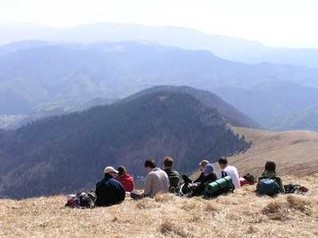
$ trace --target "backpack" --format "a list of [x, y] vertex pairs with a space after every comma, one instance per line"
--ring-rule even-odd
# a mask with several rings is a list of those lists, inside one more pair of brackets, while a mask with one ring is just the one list
[[66, 207], [75, 208], [93, 208], [94, 206], [95, 199], [95, 195], [92, 193], [80, 192], [82, 193], [78, 193], [75, 195], [73, 195], [68, 199], [66, 204], [65, 205]]
[[258, 189], [257, 191], [259, 195], [264, 195], [273, 196], [278, 194], [279, 192], [279, 186], [275, 179], [265, 178], [260, 180], [258, 185]]
[[250, 185], [255, 184], [255, 177], [252, 175], [248, 173], [243, 176], [243, 177], [247, 182], [248, 180], [248, 182]]
[[78, 195], [79, 202], [79, 206], [82, 208], [92, 208], [94, 207], [95, 195], [91, 193], [90, 193], [83, 192]]
[[213, 197], [229, 192], [233, 192], [234, 188], [231, 177], [230, 176], [226, 176], [224, 177], [219, 179], [215, 181], [210, 183], [205, 187], [204, 196], [207, 197]]

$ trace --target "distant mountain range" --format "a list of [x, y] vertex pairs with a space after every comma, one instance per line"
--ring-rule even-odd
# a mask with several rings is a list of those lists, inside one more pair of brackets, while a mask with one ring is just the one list
[[[101, 177], [103, 168], [107, 165], [117, 166], [124, 164], [133, 175], [144, 175], [143, 161], [148, 158], [154, 158], [160, 166], [164, 156], [169, 155], [175, 158], [175, 166], [181, 172], [189, 172], [198, 167], [198, 161], [204, 158], [214, 161], [220, 156], [233, 154], [247, 149], [250, 145], [244, 138], [233, 133], [221, 114], [213, 107], [208, 107], [191, 95], [195, 93], [201, 95], [193, 89], [185, 88], [176, 89], [162, 88], [159, 90], [153, 89], [109, 105], [95, 107], [83, 112], [39, 120], [14, 131], [0, 131], [0, 195], [15, 198], [74, 192], [94, 187], [94, 183]], [[215, 105], [227, 107], [217, 96], [211, 95], [210, 99]], [[207, 93], [203, 91], [203, 97], [207, 98]], [[234, 110], [234, 114], [239, 115]]]
[[222, 96], [228, 102], [258, 122], [266, 128], [274, 130], [295, 130], [299, 129], [314, 130], [318, 131], [318, 126], [316, 122], [318, 121], [317, 113], [318, 97], [318, 89], [315, 87], [307, 87], [288, 82], [268, 82], [253, 88], [235, 88], [231, 87], [215, 89], [215, 93]]
[[151, 27], [143, 25], [131, 24], [97, 23], [97, 24], [80, 25], [72, 28], [54, 28], [41, 25], [24, 25], [12, 26], [0, 25], [0, 44], [6, 44], [8, 43], [34, 39], [47, 41], [70, 42], [85, 42], [90, 43], [100, 41], [141, 41], [156, 42], [163, 45], [178, 47], [191, 50], [209, 50], [219, 57], [230, 60], [254, 64], [266, 62], [281, 64], [289, 64], [302, 65], [312, 67], [318, 67], [318, 49], [302, 49], [280, 48], [274, 48], [268, 47], [258, 42], [245, 40], [237, 38], [218, 35], [206, 34], [196, 30], [186, 28], [167, 26], [155, 27]]
[[[193, 51], [146, 42], [123, 42], [83, 44], [77, 43], [57, 43], [38, 41], [16, 43], [0, 47], [0, 115], [6, 115], [2, 120], [4, 125], [8, 124], [8, 115], [17, 115], [9, 118], [13, 121], [22, 118], [26, 120], [24, 115], [31, 115], [35, 118], [68, 112], [100, 103], [110, 103], [144, 89], [157, 85], [186, 85], [215, 92], [222, 98], [230, 103], [239, 110], [268, 129], [285, 129], [290, 127], [283, 124], [289, 119], [305, 110], [308, 115], [315, 115], [309, 111], [318, 106], [318, 69], [292, 65], [280, 65], [267, 63], [252, 65], [229, 61], [219, 58], [208, 51], [200, 50]], [[304, 120], [303, 124], [299, 123], [297, 129], [309, 128]], [[315, 126], [310, 128], [318, 130]]]

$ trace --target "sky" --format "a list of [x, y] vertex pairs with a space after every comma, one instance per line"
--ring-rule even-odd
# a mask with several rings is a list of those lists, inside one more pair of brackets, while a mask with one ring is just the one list
[[127, 23], [142, 24], [150, 26], [177, 26], [195, 29], [208, 33], [237, 37], [243, 39], [259, 41], [269, 46], [280, 47], [313, 47], [318, 48], [318, 31], [315, 25], [318, 21], [318, 0], [0, 0], [0, 24], [25, 23], [33, 23], [59, 27], [71, 27], [82, 24], [89, 24], [102, 22], [115, 23]]

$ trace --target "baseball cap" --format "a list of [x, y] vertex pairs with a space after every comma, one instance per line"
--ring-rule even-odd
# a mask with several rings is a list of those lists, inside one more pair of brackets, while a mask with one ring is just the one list
[[117, 173], [119, 172], [115, 169], [113, 169], [115, 168], [111, 166], [107, 166], [106, 168], [105, 166], [104, 173]]

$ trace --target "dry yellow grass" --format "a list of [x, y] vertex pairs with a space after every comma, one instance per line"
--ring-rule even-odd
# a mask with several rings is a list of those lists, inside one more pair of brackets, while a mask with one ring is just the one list
[[[134, 200], [126, 199], [123, 204], [110, 207], [89, 209], [72, 209], [64, 207], [65, 196], [29, 199], [18, 201], [4, 199], [0, 201], [0, 237], [7, 237], [129, 237], [265, 237], [318, 237], [318, 211], [317, 176], [302, 177], [299, 182], [311, 189], [307, 195], [281, 195], [275, 198], [255, 196], [255, 186], [246, 186], [232, 194], [208, 200], [200, 198], [183, 198], [168, 194], [161, 195], [153, 199]], [[283, 177], [286, 182], [294, 181], [295, 177]]]
[[18, 201], [6, 199], [0, 199], [0, 237], [115, 237], [119, 238], [124, 237], [232, 237], [280, 237], [311, 238], [318, 237], [318, 182], [317, 164], [318, 144], [318, 138], [317, 133], [307, 132], [293, 132], [273, 133], [264, 131], [235, 128], [236, 132], [243, 134], [249, 139], [253, 139], [253, 145], [249, 150], [232, 158], [231, 163], [236, 165], [239, 169], [240, 173], [251, 172], [256, 175], [260, 174], [266, 160], [271, 159], [276, 161], [278, 165], [278, 170], [282, 177], [284, 184], [297, 182], [311, 190], [305, 195], [280, 195], [276, 198], [264, 197], [258, 197], [254, 192], [256, 186], [246, 186], [232, 194], [209, 200], [205, 200], [201, 198], [183, 198], [168, 194], [160, 195], [153, 199], [146, 199], [135, 201], [128, 198], [122, 204], [110, 207], [89, 209], [72, 209], [63, 207], [66, 201], [64, 196], [34, 198]]

